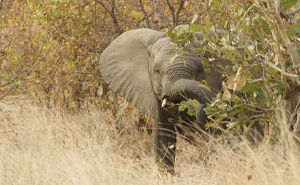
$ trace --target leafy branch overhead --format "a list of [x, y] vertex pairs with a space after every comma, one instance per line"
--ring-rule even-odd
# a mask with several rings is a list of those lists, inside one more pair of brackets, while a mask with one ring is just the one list
[[[103, 50], [118, 36], [128, 30], [146, 27], [159, 30], [188, 22], [193, 13], [203, 11], [198, 2], [180, 1], [156, 1], [144, 0], [134, 1], [102, 0], [59, 1], [51, 0], [40, 2], [30, 0], [26, 1], [18, 1], [2, 0], [0, 12], [1, 15], [0, 56], [1, 73], [0, 80], [0, 100], [10, 94], [21, 94], [28, 95], [41, 103], [45, 103], [49, 106], [66, 107], [80, 107], [81, 102], [87, 99], [99, 102], [106, 107], [110, 103], [106, 100], [98, 100], [99, 95], [104, 98], [110, 95], [108, 86], [103, 82], [98, 64], [99, 57]], [[170, 13], [175, 10], [174, 19]]]
[[[209, 116], [210, 121], [207, 126], [226, 124], [230, 134], [246, 123], [253, 123], [257, 121], [263, 124], [267, 122], [272, 123], [275, 114], [284, 114], [288, 123], [296, 137], [300, 136], [299, 130], [294, 128], [300, 128], [299, 110], [299, 105], [294, 103], [299, 100], [300, 86], [299, 74], [300, 70], [300, 63], [299, 59], [300, 53], [300, 31], [299, 22], [300, 2], [293, 0], [276, 1], [249, 2], [242, 4], [235, 3], [234, 1], [225, 1], [214, 0], [207, 2], [206, 6], [211, 8], [210, 15], [210, 19], [206, 19], [205, 25], [190, 23], [188, 29], [169, 31], [168, 34], [172, 43], [177, 47], [176, 51], [168, 52], [177, 56], [183, 54], [184, 48], [201, 59], [207, 73], [209, 73], [212, 68], [221, 72], [225, 78], [222, 91], [217, 94], [213, 102], [207, 104], [206, 112]], [[200, 31], [203, 33], [203, 40], [199, 41], [195, 40], [195, 33]], [[197, 42], [198, 48], [194, 49], [187, 47], [189, 42]], [[217, 30], [221, 30], [225, 31], [221, 38], [213, 33]], [[217, 61], [224, 60], [230, 61], [231, 65], [222, 65]], [[197, 19], [197, 13], [193, 19]], [[283, 106], [285, 111], [282, 111]]]

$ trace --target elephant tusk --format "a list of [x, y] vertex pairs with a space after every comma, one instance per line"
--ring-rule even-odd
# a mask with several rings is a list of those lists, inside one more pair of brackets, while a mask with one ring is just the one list
[[163, 109], [167, 103], [167, 99], [165, 98], [164, 97], [162, 104]]

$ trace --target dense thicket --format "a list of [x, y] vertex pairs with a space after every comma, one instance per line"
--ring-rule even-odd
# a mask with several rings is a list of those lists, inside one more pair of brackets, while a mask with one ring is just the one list
[[[9, 94], [26, 95], [39, 102], [45, 103], [49, 106], [60, 108], [73, 107], [80, 108], [82, 101], [91, 101], [105, 107], [113, 108], [117, 106], [116, 99], [114, 104], [108, 88], [102, 80], [98, 62], [101, 52], [119, 35], [127, 30], [145, 27], [161, 31], [173, 30], [176, 25], [190, 23], [191, 32], [169, 32], [169, 35], [178, 46], [178, 54], [187, 41], [194, 38], [186, 36], [194, 31], [203, 31], [205, 37], [214, 25], [229, 32], [228, 36], [220, 40], [212, 40], [206, 37], [206, 42], [199, 46], [197, 53], [205, 62], [206, 67], [219, 67], [228, 78], [227, 84], [214, 103], [206, 109], [211, 119], [211, 124], [227, 124], [229, 130], [233, 132], [246, 121], [251, 122], [258, 121], [274, 125], [278, 128], [282, 124], [288, 124], [290, 128], [296, 135], [300, 127], [299, 69], [299, 36], [300, 30], [298, 13], [300, 6], [297, 0], [265, 1], [230, 0], [225, 1], [215, 0], [206, 1], [188, 0], [88, 0], [45, 0], [41, 2], [33, 0], [0, 0], [0, 7], [0, 100]], [[210, 59], [218, 57], [230, 60], [234, 63], [233, 67], [219, 66]], [[244, 99], [235, 95], [238, 91], [247, 93], [251, 96]], [[252, 117], [246, 117], [248, 111], [255, 111], [258, 113]], [[274, 121], [274, 115], [281, 118], [281, 121]], [[235, 93], [228, 93], [227, 88], [232, 89]], [[238, 39], [233, 41], [231, 35]]]

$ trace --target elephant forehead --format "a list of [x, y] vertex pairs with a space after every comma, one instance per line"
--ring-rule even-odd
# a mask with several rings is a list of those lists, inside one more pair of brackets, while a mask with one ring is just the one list
[[184, 49], [184, 55], [180, 55], [178, 56], [174, 59], [175, 54], [167, 54], [171, 51], [176, 51], [176, 48], [170, 42], [169, 38], [162, 38], [155, 43], [152, 48], [152, 54], [154, 57], [154, 65], [171, 65], [175, 63], [178, 63], [183, 64], [184, 58], [185, 60], [185, 62], [195, 66], [195, 67], [198, 65], [202, 65], [201, 63], [201, 59], [191, 54], [190, 53], [190, 52]]
[[194, 65], [195, 67], [199, 65], [202, 65], [201, 60], [201, 59], [196, 56], [193, 55], [188, 52], [189, 51], [184, 52], [184, 55], [180, 55], [176, 57], [175, 56], [174, 54], [166, 54], [171, 50], [163, 48], [165, 49], [161, 49], [159, 53], [156, 56], [155, 54], [154, 62], [160, 64], [165, 65], [180, 64], [184, 65], [184, 60], [185, 62], [185, 63], [189, 63], [190, 65]]

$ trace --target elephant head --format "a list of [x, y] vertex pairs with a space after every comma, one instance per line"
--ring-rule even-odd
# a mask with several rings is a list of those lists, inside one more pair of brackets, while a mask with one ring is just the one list
[[[221, 74], [213, 70], [209, 73], [205, 73], [204, 68], [199, 57], [193, 55], [184, 50], [186, 63], [183, 62], [183, 56], [179, 56], [172, 62], [169, 60], [174, 56], [167, 54], [170, 50], [176, 50], [165, 33], [156, 31], [149, 29], [136, 29], [138, 30], [127, 31], [113, 41], [101, 55], [100, 60], [100, 67], [102, 75], [104, 79], [112, 89], [121, 95], [142, 113], [154, 119], [154, 137], [156, 157], [157, 162], [161, 161], [162, 165], [167, 168], [170, 172], [173, 172], [176, 144], [176, 137], [174, 125], [168, 120], [173, 115], [169, 113], [175, 110], [166, 111], [163, 107], [171, 102], [176, 103], [184, 99], [184, 97], [196, 99], [203, 104], [210, 102], [215, 93], [221, 90], [222, 86]], [[198, 117], [199, 121], [204, 122], [206, 116], [202, 110], [205, 106], [201, 105]], [[212, 92], [200, 85], [205, 79]], [[198, 40], [202, 40], [202, 33], [196, 34]], [[190, 47], [196, 47], [195, 43], [191, 43]]]

